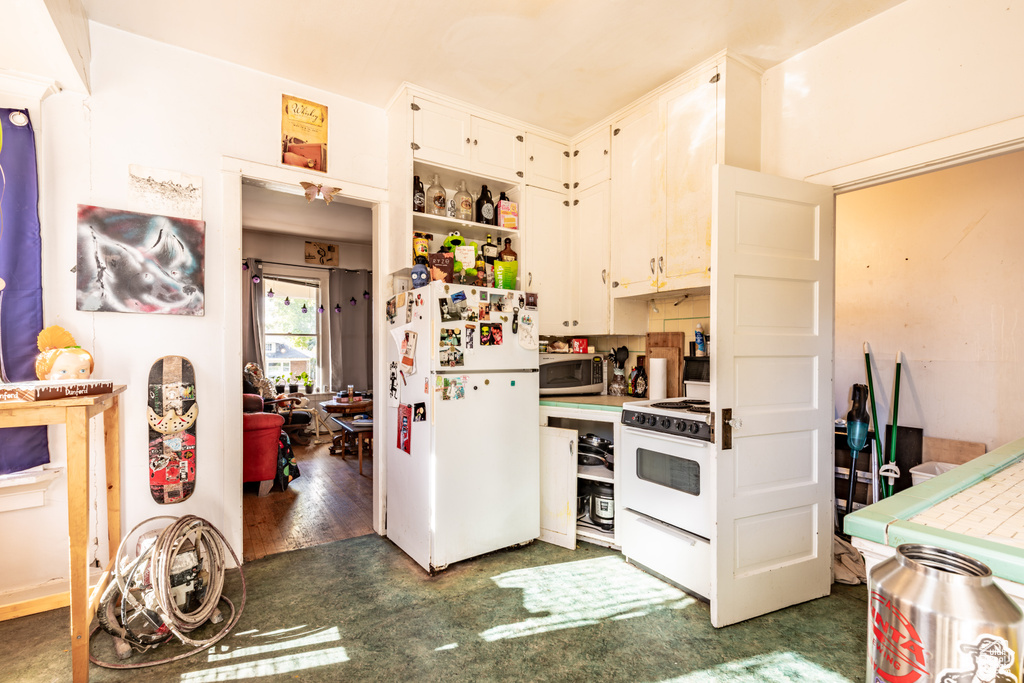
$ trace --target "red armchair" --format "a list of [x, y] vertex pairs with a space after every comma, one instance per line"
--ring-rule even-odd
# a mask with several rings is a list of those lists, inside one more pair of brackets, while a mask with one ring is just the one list
[[[243, 417], [243, 482], [260, 481], [258, 496], [264, 496], [268, 494], [276, 478], [278, 459], [278, 443], [285, 417], [275, 413], [253, 412], [244, 412]], [[243, 399], [243, 406], [247, 408], [256, 406], [247, 394]], [[262, 410], [262, 401], [257, 397], [252, 397], [258, 399]]]

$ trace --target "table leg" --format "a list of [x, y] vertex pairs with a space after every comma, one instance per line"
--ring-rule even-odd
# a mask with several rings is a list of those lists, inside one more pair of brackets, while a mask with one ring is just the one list
[[359, 474], [362, 475], [363, 459], [363, 441], [362, 434], [356, 434], [355, 436], [357, 443], [357, 448], [359, 468]]
[[110, 408], [104, 412], [104, 430], [107, 496], [108, 540], [110, 559], [114, 558], [121, 540], [120, 499], [119, 402], [119, 397], [114, 396]]
[[89, 460], [89, 422], [86, 407], [66, 409], [67, 474], [70, 563], [70, 599], [73, 681], [88, 681], [89, 653], [88, 577], [87, 557], [89, 512], [88, 507]]

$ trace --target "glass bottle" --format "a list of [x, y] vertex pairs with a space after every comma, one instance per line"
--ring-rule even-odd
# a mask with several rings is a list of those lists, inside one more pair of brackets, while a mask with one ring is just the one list
[[413, 183], [413, 211], [423, 213], [425, 205], [425, 195], [423, 185], [418, 175], [415, 175]]
[[465, 180], [460, 180], [458, 190], [455, 195], [455, 218], [472, 222], [474, 209], [472, 196], [468, 193]]
[[517, 253], [511, 248], [511, 239], [506, 237], [504, 241], [504, 249], [500, 252], [499, 257], [501, 261], [517, 261], [518, 259]]
[[481, 247], [481, 251], [485, 266], [486, 286], [493, 287], [494, 283], [494, 263], [498, 258], [499, 249], [497, 245], [492, 242], [492, 236], [489, 232], [487, 235], [487, 242]]
[[446, 192], [439, 179], [439, 175], [435, 173], [427, 192], [426, 198], [427, 212], [433, 215], [442, 216], [446, 215]]
[[476, 222], [484, 224], [495, 225], [495, 215], [494, 206], [490, 192], [485, 184], [481, 186], [481, 191], [476, 203]]
[[645, 356], [638, 356], [638, 364], [636, 370], [636, 376], [634, 382], [634, 396], [642, 397], [646, 397], [648, 385], [648, 380], [645, 368]]

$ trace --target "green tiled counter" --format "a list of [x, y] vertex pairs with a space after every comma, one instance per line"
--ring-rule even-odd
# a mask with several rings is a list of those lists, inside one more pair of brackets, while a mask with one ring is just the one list
[[1024, 584], [1024, 549], [990, 539], [976, 537], [910, 521], [915, 516], [1024, 459], [1024, 439], [1018, 439], [971, 461], [883, 500], [855, 511], [845, 517], [844, 530], [853, 537], [858, 548], [857, 539], [891, 548], [907, 543], [918, 543], [950, 549], [966, 554], [988, 565], [995, 576], [1015, 583]]
[[541, 398], [540, 403], [541, 407], [552, 407], [576, 409], [621, 412], [624, 403], [643, 400], [635, 397], [627, 396], [579, 395], [581, 396], [552, 396]]

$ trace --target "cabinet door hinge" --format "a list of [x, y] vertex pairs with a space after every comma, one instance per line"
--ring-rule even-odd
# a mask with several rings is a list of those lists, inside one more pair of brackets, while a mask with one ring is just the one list
[[721, 76], [720, 73], [716, 73], [715, 75], [710, 78], [709, 83], [713, 84], [719, 82]]
[[565, 157], [570, 157], [570, 155], [569, 151], [564, 151], [563, 153]]
[[411, 149], [415, 151], [420, 149], [420, 147], [417, 143], [413, 142], [411, 142]]
[[620, 133], [621, 129], [617, 128], [613, 130], [613, 136], [617, 136]]
[[517, 171], [516, 174], [518, 177], [522, 178], [524, 175], [525, 174], [521, 171]]
[[410, 104], [411, 109], [414, 111], [418, 111], [421, 109], [419, 105], [414, 102]]
[[522, 142], [524, 141], [524, 137], [521, 135], [517, 135], [516, 138], [517, 141]]

